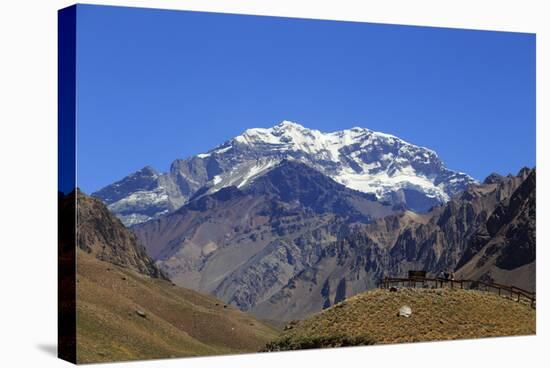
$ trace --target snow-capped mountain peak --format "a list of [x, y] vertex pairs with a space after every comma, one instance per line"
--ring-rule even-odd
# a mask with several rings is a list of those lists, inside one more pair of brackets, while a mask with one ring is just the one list
[[[252, 146], [261, 146], [272, 145], [274, 149], [301, 151], [320, 154], [333, 161], [338, 161], [340, 157], [339, 151], [344, 147], [360, 144], [364, 147], [368, 145], [398, 145], [405, 150], [411, 149], [416, 150], [421, 149], [431, 156], [437, 159], [437, 154], [428, 148], [416, 146], [390, 134], [375, 131], [361, 127], [355, 127], [348, 129], [326, 133], [320, 131], [315, 129], [309, 129], [295, 122], [285, 120], [275, 126], [268, 128], [256, 128], [248, 129], [242, 134], [232, 139], [231, 141]], [[227, 143], [214, 151], [212, 152], [217, 152], [227, 147]]]
[[[300, 161], [345, 186], [362, 192], [375, 194], [378, 199], [418, 211], [425, 211], [433, 205], [446, 202], [450, 196], [476, 181], [467, 175], [447, 169], [434, 151], [407, 142], [393, 135], [358, 127], [332, 132], [328, 132], [307, 128], [295, 122], [285, 120], [269, 128], [252, 128], [209, 151], [187, 159], [174, 161], [170, 172], [156, 177], [157, 187], [148, 187], [145, 194], [140, 188], [140, 198], [155, 198], [155, 214], [176, 209], [197, 193], [212, 193], [226, 186], [244, 187], [285, 159]], [[125, 215], [141, 221], [144, 217], [135, 215], [125, 206]], [[159, 193], [167, 197], [165, 208], [159, 206]], [[107, 198], [102, 198], [114, 209], [118, 208], [116, 202], [109, 203]], [[135, 208], [146, 208], [148, 203], [137, 203]], [[136, 198], [135, 194], [127, 193], [127, 197]]]

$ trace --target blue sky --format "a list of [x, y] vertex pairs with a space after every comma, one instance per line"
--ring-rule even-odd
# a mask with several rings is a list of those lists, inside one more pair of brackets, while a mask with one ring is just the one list
[[251, 127], [269, 127], [283, 120], [291, 120], [322, 131], [331, 131], [360, 126], [396, 135], [412, 143], [428, 147], [436, 151], [449, 168], [465, 172], [480, 180], [492, 172], [515, 173], [523, 166], [535, 166], [535, 34], [495, 32], [267, 17], [79, 5], [77, 18], [78, 186], [90, 193], [147, 165], [165, 172], [173, 160], [204, 152]]

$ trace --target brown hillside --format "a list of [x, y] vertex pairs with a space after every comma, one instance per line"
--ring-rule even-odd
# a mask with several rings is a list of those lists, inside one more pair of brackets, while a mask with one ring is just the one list
[[164, 279], [152, 278], [129, 269], [104, 262], [78, 249], [77, 260], [77, 363], [86, 363], [122, 360], [148, 359], [205, 355], [225, 354], [257, 351], [278, 334], [275, 330], [240, 311], [212, 297], [206, 296], [190, 290], [181, 288]]
[[[535, 310], [529, 306], [494, 294], [471, 290], [449, 289], [401, 289], [396, 292], [378, 289], [357, 295], [294, 325], [287, 326], [285, 332], [276, 340], [265, 347], [268, 351], [289, 350], [307, 347], [312, 348], [334, 346], [342, 346], [444, 340], [534, 334], [536, 329]], [[410, 306], [413, 314], [408, 318], [398, 316], [399, 309], [405, 305]]]

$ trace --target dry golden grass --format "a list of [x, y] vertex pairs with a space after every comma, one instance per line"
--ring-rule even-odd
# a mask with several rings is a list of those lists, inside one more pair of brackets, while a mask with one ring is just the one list
[[[450, 289], [401, 289], [396, 292], [378, 289], [354, 296], [293, 326], [267, 346], [267, 350], [288, 350], [312, 339], [330, 339], [336, 336], [341, 338], [343, 333], [348, 340], [356, 339], [360, 345], [459, 339], [535, 334], [536, 324], [536, 311], [529, 306], [491, 293], [470, 290]], [[412, 307], [412, 315], [408, 318], [398, 316], [399, 308], [405, 305]]]
[[[257, 351], [269, 341], [277, 336], [277, 331], [252, 317], [214, 298], [175, 286], [168, 281], [151, 278], [127, 269], [100, 261], [82, 251], [77, 253], [77, 362], [82, 363], [101, 362], [119, 360], [147, 359], [252, 352]], [[139, 316], [137, 311], [145, 312], [145, 317]]]

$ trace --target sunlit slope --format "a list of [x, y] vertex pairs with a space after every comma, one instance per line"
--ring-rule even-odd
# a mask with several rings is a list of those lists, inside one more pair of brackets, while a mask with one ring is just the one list
[[[296, 324], [288, 326], [281, 336], [267, 346], [267, 350], [290, 350], [299, 348], [412, 342], [534, 334], [536, 329], [535, 312], [529, 305], [521, 303], [490, 293], [470, 290], [450, 289], [402, 289], [396, 292], [377, 289], [357, 295]], [[405, 305], [411, 307], [412, 315], [407, 318], [398, 315], [399, 309]]]
[[98, 260], [82, 251], [77, 252], [77, 327], [78, 363], [110, 361], [222, 354], [258, 351], [270, 340], [276, 337], [277, 332], [270, 327], [214, 298], [175, 286], [169, 281], [154, 278]]

